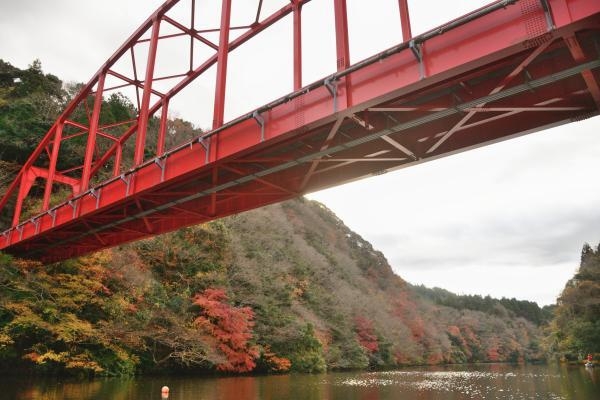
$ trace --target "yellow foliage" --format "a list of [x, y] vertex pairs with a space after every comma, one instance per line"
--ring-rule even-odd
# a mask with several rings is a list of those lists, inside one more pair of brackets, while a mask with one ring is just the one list
[[69, 354], [67, 352], [63, 352], [57, 353], [51, 350], [37, 357], [36, 362], [38, 364], [43, 364], [47, 362], [47, 361], [51, 361], [59, 363], [63, 363], [67, 361], [68, 359]]
[[0, 332], [0, 349], [2, 349], [13, 344], [14, 344], [14, 340], [8, 335], [4, 333]]
[[57, 339], [67, 343], [78, 343], [94, 336], [94, 331], [92, 326], [88, 321], [80, 320], [74, 314], [66, 313], [62, 314], [62, 318], [59, 324], [55, 328], [55, 334]]
[[87, 354], [78, 354], [69, 359], [65, 364], [66, 369], [79, 369], [90, 370], [96, 373], [100, 373], [105, 370], [96, 362], [90, 359], [90, 356]]

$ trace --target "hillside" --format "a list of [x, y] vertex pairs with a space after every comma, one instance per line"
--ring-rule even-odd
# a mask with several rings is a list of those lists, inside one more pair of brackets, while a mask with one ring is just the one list
[[44, 372], [66, 371], [118, 375], [161, 370], [281, 371], [290, 370], [314, 372], [332, 369], [393, 367], [406, 364], [508, 361], [540, 358], [537, 341], [540, 332], [534, 323], [497, 308], [494, 313], [440, 306], [419, 296], [407, 283], [393, 273], [384, 256], [319, 203], [298, 199], [78, 259], [47, 266], [3, 257], [0, 273], [0, 357], [2, 366]]
[[554, 317], [547, 329], [547, 334], [544, 345], [548, 352], [564, 360], [582, 360], [586, 354], [595, 353], [597, 357], [600, 352], [600, 243], [594, 250], [587, 242], [583, 247], [581, 257], [580, 267], [572, 279], [567, 282], [564, 289], [558, 299], [557, 305], [554, 310]]

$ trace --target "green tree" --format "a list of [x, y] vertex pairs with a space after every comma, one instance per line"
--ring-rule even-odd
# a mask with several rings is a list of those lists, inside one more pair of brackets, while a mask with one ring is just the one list
[[580, 267], [572, 279], [568, 281], [558, 300], [558, 304], [554, 310], [554, 318], [551, 322], [545, 342], [546, 350], [567, 359], [574, 359], [588, 353], [600, 353], [600, 244], [595, 250], [587, 243], [582, 247]]

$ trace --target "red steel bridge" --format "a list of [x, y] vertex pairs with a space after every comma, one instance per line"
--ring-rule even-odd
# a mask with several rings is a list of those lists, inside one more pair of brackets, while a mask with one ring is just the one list
[[[419, 36], [412, 36], [407, 0], [398, 0], [398, 17], [402, 23], [397, 45], [351, 65], [346, 0], [329, 1], [334, 13], [337, 71], [309, 85], [303, 81], [302, 29], [316, 29], [301, 14], [311, 0], [290, 0], [274, 13], [263, 12], [261, 0], [245, 26], [232, 25], [232, 0], [222, 0], [218, 27], [201, 30], [197, 10], [202, 0], [168, 0], [148, 18], [104, 64], [65, 109], [28, 159], [0, 201], [2, 213], [12, 212], [12, 226], [0, 234], [0, 251], [48, 262], [64, 259], [244, 211], [371, 175], [375, 175], [551, 127], [595, 116], [600, 111], [600, 0], [499, 0]], [[229, 55], [284, 19], [290, 19], [292, 47], [274, 51], [293, 53], [292, 92], [230, 121], [224, 121]], [[167, 150], [164, 142], [169, 133], [169, 102], [198, 77], [206, 76], [208, 69], [216, 70], [212, 129], [182, 145]], [[109, 124], [103, 123], [102, 97], [125, 88], [134, 89], [138, 117]], [[163, 45], [177, 38], [184, 38], [187, 44], [179, 56], [186, 66], [181, 73], [161, 77], [154, 65]], [[61, 149], [72, 140], [81, 141], [80, 165], [61, 167]], [[38, 190], [39, 214], [23, 217], [23, 205], [32, 203], [32, 187]], [[173, 7], [188, 7], [187, 17], [174, 17]], [[68, 189], [71, 196], [53, 202], [57, 192]], [[126, 58], [132, 67], [127, 71], [118, 70], [116, 66]], [[84, 124], [73, 117], [77, 112], [86, 116]]]

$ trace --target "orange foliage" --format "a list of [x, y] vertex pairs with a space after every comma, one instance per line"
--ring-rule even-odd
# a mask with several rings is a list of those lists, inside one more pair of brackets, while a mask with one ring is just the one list
[[291, 361], [286, 358], [276, 356], [276, 354], [270, 351], [270, 346], [265, 346], [263, 353], [263, 358], [269, 367], [270, 371], [281, 372], [287, 372], [291, 367]]
[[462, 328], [463, 333], [464, 331], [464, 336], [469, 343], [477, 345], [480, 345], [480, 341], [478, 337], [471, 327], [469, 326], [464, 325]]
[[449, 334], [457, 338], [461, 338], [461, 334], [460, 329], [458, 326], [452, 325], [450, 326], [448, 326], [447, 331]]
[[399, 295], [394, 304], [394, 314], [400, 318], [410, 330], [413, 338], [416, 342], [420, 342], [425, 335], [425, 324], [419, 313], [418, 308], [414, 301], [409, 298], [406, 292]]
[[396, 364], [402, 365], [404, 364], [408, 364], [411, 362], [410, 358], [399, 350], [396, 350], [394, 353], [394, 357]]
[[487, 351], [487, 356], [488, 360], [492, 362], [496, 362], [500, 360], [500, 356], [499, 345], [497, 338], [492, 338], [489, 347]]
[[358, 341], [362, 347], [371, 353], [376, 353], [379, 349], [378, 339], [374, 331], [373, 322], [365, 317], [359, 316], [354, 317], [355, 328], [356, 332]]
[[412, 319], [410, 319], [406, 322], [408, 326], [411, 331], [412, 335], [415, 340], [420, 341], [425, 335], [425, 330], [424, 323], [423, 319], [419, 316], [414, 315]]
[[439, 350], [435, 351], [434, 351], [427, 356], [427, 364], [432, 365], [440, 364], [444, 362], [444, 358], [442, 354]]
[[252, 333], [254, 313], [249, 307], [233, 307], [226, 303], [227, 297], [223, 289], [206, 289], [203, 293], [197, 294], [194, 298], [193, 303], [202, 309], [201, 314], [195, 320], [195, 324], [202, 329], [210, 333], [218, 342], [217, 348], [225, 357], [226, 361], [217, 365], [217, 369], [221, 371], [240, 372], [252, 371], [256, 365], [254, 361], [259, 355], [257, 347], [249, 345]]
[[31, 352], [22, 356], [23, 359], [32, 361], [33, 363], [37, 362], [41, 355], [36, 352]]

